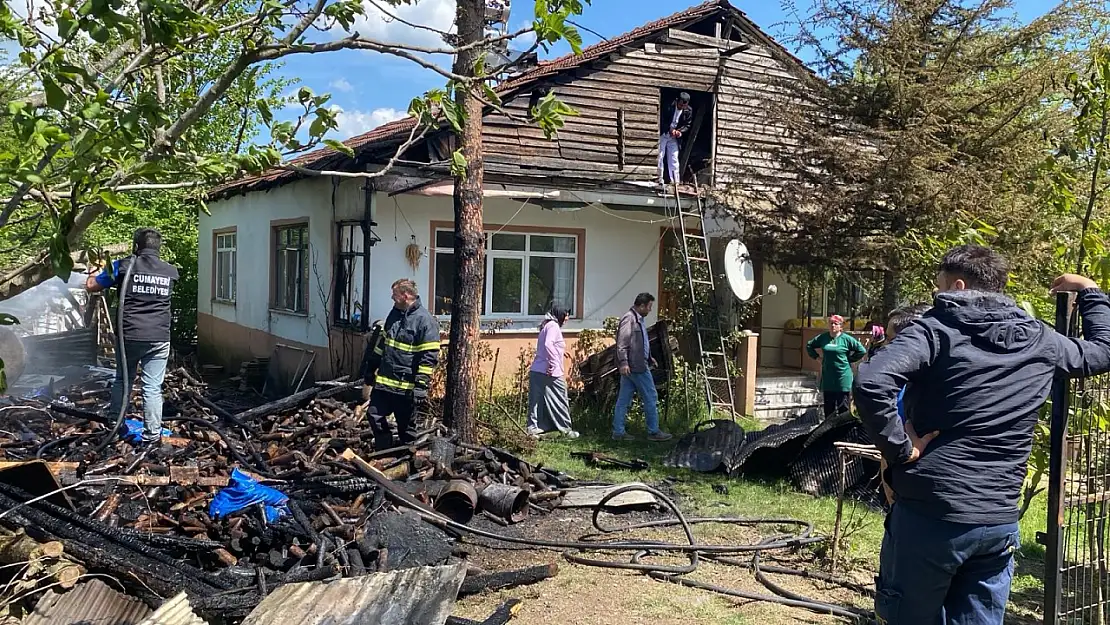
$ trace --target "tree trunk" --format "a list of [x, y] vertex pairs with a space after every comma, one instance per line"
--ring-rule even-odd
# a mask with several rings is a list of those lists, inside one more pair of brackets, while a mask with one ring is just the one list
[[[477, 443], [476, 411], [482, 290], [485, 265], [483, 225], [483, 180], [482, 103], [472, 92], [461, 86], [456, 89], [455, 101], [466, 115], [458, 143], [466, 162], [465, 171], [454, 177], [454, 201], [455, 223], [454, 252], [456, 267], [454, 279], [454, 296], [448, 356], [444, 420], [467, 443]], [[484, 0], [457, 0], [456, 21], [460, 43], [465, 45], [483, 38]], [[466, 76], [473, 76], [482, 48], [474, 47], [457, 55], [454, 66], [455, 73]]]

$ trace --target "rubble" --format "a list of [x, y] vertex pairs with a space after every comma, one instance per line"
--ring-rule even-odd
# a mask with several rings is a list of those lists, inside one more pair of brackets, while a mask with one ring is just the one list
[[[344, 379], [317, 384], [284, 398], [254, 407], [250, 396], [231, 388], [212, 388], [182, 368], [168, 373], [165, 384], [164, 425], [170, 432], [159, 449], [141, 451], [120, 438], [98, 451], [116, 420], [99, 412], [107, 403], [110, 379], [103, 374], [61, 391], [57, 400], [29, 399], [0, 406], [0, 525], [11, 537], [7, 550], [50, 552], [42, 570], [53, 575], [108, 574], [153, 610], [184, 590], [196, 615], [225, 622], [242, 619], [280, 586], [442, 565], [452, 558], [457, 534], [421, 520], [410, 504], [441, 512], [458, 523], [468, 523], [476, 511], [490, 513], [509, 524], [524, 520], [531, 509], [552, 510], [560, 505], [568, 476], [533, 466], [505, 450], [456, 444], [429, 427], [414, 445], [375, 452], [373, 436], [347, 400], [358, 396]], [[0, 535], [0, 560], [5, 557], [5, 537]]]

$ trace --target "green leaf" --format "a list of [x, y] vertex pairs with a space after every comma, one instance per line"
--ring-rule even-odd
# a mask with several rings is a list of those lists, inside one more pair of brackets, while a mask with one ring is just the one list
[[67, 9], [59, 13], [57, 20], [58, 33], [61, 38], [66, 39], [72, 34], [77, 25], [77, 21], [71, 10]]
[[448, 99], [444, 99], [440, 104], [445, 117], [457, 133], [461, 133], [465, 117], [465, 112], [454, 100]]
[[49, 256], [51, 264], [56, 276], [68, 283], [74, 265], [66, 235], [61, 232], [55, 232], [51, 238], [49, 244]]
[[128, 204], [115, 192], [108, 189], [102, 189], [98, 194], [99, 198], [107, 205], [114, 210], [126, 212], [132, 211], [132, 207]]
[[20, 320], [16, 317], [8, 313], [0, 313], [0, 326], [5, 326], [16, 325], [20, 324]]
[[43, 86], [45, 93], [47, 104], [50, 108], [60, 111], [64, 111], [67, 99], [66, 94], [50, 75], [45, 75], [42, 79]]
[[482, 86], [486, 99], [495, 106], [501, 106], [502, 102], [501, 98], [489, 84], [483, 81]]
[[462, 180], [466, 179], [467, 160], [460, 149], [453, 151], [451, 169], [452, 174]]
[[333, 139], [326, 139], [322, 142], [329, 147], [349, 157], [354, 157], [354, 150], [340, 141]]

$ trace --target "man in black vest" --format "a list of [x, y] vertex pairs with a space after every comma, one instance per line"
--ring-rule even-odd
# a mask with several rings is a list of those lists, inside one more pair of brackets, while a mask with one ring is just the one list
[[[116, 261], [97, 275], [89, 275], [85, 288], [91, 293], [114, 287], [122, 288], [123, 306], [122, 332], [123, 348], [126, 353], [126, 374], [132, 378], [141, 364], [144, 413], [144, 443], [158, 443], [161, 437], [162, 423], [162, 386], [170, 351], [171, 294], [174, 282], [179, 279], [178, 269], [160, 259], [159, 254], [162, 240], [158, 231], [151, 228], [141, 228], [134, 234], [133, 255]], [[124, 400], [124, 371], [121, 366], [123, 359], [117, 357], [117, 372], [111, 394], [110, 415], [117, 415]], [[131, 279], [126, 285], [121, 284], [133, 263]], [[117, 335], [117, 356], [119, 343]]]

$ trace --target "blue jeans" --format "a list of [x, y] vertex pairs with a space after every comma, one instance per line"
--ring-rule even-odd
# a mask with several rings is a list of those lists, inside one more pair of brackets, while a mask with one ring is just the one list
[[[125, 341], [125, 346], [128, 375], [133, 379], [140, 364], [142, 369], [142, 384], [144, 415], [144, 439], [159, 439], [161, 434], [163, 401], [162, 386], [170, 352], [170, 342]], [[117, 358], [116, 376], [112, 387], [109, 416], [113, 418], [118, 415], [123, 399], [124, 384], [121, 358]]]
[[645, 415], [648, 434], [654, 434], [659, 432], [657, 403], [658, 399], [654, 381], [650, 371], [632, 372], [626, 376], [622, 375], [613, 421], [613, 435], [618, 436], [625, 434], [625, 423], [627, 412], [631, 405], [634, 392], [639, 395]]
[[1014, 565], [1013, 557], [1020, 544], [1017, 524], [987, 525], [969, 525], [938, 520], [923, 516], [896, 502], [886, 520], [880, 559], [880, 571], [877, 580], [876, 612], [881, 622], [891, 625], [1002, 625], [1007, 604]]

